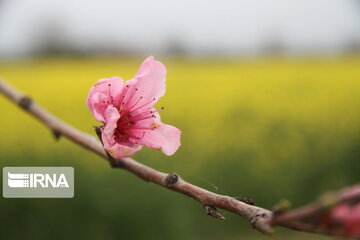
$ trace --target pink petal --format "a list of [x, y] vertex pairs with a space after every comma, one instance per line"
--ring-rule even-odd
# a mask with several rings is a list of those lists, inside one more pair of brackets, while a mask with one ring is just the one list
[[[105, 149], [111, 145], [115, 144], [114, 133], [115, 130], [117, 126], [117, 121], [119, 120], [120, 116], [119, 112], [118, 111], [114, 106], [110, 105], [109, 105], [106, 110], [104, 114], [106, 124], [105, 125], [102, 131], [102, 138]], [[105, 137], [105, 142], [104, 140]]]
[[96, 92], [91, 95], [90, 94], [87, 100], [87, 105], [88, 107], [91, 111], [93, 115], [96, 120], [101, 122], [105, 122], [104, 113], [108, 105], [106, 102], [108, 101], [108, 97], [104, 94], [100, 92]]
[[[140, 106], [141, 104], [148, 103], [147, 107], [152, 107], [158, 100], [161, 97], [165, 94], [166, 69], [164, 65], [160, 61], [154, 60], [154, 57], [150, 56], [143, 62], [139, 69], [134, 78], [126, 82], [127, 85], [132, 86], [137, 89], [136, 93], [133, 96], [129, 102], [129, 105], [133, 105], [142, 97], [141, 101], [139, 101], [137, 105]], [[155, 98], [155, 101], [152, 100]]]
[[129, 157], [131, 156], [142, 148], [142, 145], [138, 144], [135, 144], [131, 146], [124, 145], [117, 143], [112, 146], [108, 148], [105, 148], [111, 156], [117, 159]]
[[346, 231], [347, 236], [352, 237], [360, 237], [360, 203], [358, 203], [354, 206], [353, 206], [347, 217], [346, 222], [347, 222]]
[[175, 127], [158, 122], [159, 123], [155, 123], [157, 128], [153, 130], [150, 130], [146, 131], [144, 136], [141, 140], [141, 143], [151, 148], [160, 149], [162, 150], [164, 154], [169, 155], [167, 156], [174, 154], [180, 146], [181, 145], [180, 140], [181, 131]]
[[114, 77], [106, 79], [100, 79], [90, 90], [87, 99], [86, 103], [88, 107], [92, 112], [96, 120], [104, 122], [103, 114], [105, 110], [104, 106], [118, 102], [124, 85], [123, 80], [119, 77]]

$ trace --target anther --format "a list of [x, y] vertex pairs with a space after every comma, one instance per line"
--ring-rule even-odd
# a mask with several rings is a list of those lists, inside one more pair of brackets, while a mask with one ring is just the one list
[[151, 130], [157, 129], [159, 126], [158, 124], [154, 123], [151, 125]]

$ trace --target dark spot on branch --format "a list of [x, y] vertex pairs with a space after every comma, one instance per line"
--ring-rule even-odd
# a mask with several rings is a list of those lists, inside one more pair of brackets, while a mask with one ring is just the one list
[[171, 173], [173, 174], [169, 174], [165, 179], [165, 182], [167, 186], [171, 186], [177, 183], [177, 182], [179, 178], [179, 176], [175, 173]]
[[30, 97], [24, 96], [23, 96], [19, 101], [18, 103], [20, 107], [26, 110], [28, 110], [32, 103], [32, 99]]
[[52, 133], [53, 131], [53, 135], [55, 139], [55, 140], [59, 140], [62, 134], [60, 134], [62, 133], [57, 130], [53, 130]]
[[112, 168], [123, 168], [124, 166], [123, 161], [122, 163], [121, 159], [117, 159], [113, 158], [110, 154], [106, 152], [107, 153], [107, 157]]
[[220, 214], [215, 207], [210, 206], [206, 205], [204, 207], [207, 215], [211, 216], [219, 220], [225, 220], [225, 217]]
[[236, 197], [234, 198], [249, 205], [255, 205], [255, 203], [251, 198], [245, 197]]

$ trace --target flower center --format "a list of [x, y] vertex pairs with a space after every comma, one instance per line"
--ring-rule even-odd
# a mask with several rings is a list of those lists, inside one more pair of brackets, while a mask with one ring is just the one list
[[117, 126], [114, 132], [114, 137], [116, 142], [132, 144], [136, 143], [145, 136], [147, 130], [152, 130], [156, 129], [160, 126], [153, 122], [147, 126], [141, 122], [156, 117], [155, 113], [159, 111], [164, 109], [163, 107], [158, 109], [153, 110], [149, 110], [152, 104], [155, 100], [155, 98], [144, 102], [144, 96], [135, 96], [138, 89], [132, 86], [126, 85], [124, 90], [120, 97], [119, 103], [117, 105], [114, 101], [113, 103], [117, 108], [119, 112], [120, 116], [117, 122]]

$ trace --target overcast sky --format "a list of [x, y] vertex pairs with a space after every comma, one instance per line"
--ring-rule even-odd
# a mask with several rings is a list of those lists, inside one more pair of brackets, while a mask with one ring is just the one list
[[179, 1], [161, 0], [94, 0], [3, 0], [0, 6], [0, 57], [5, 58], [9, 56], [23, 56], [37, 51], [44, 45], [44, 41], [50, 38], [62, 46], [83, 51], [110, 48], [127, 49], [149, 54], [155, 54], [163, 52], [169, 48], [169, 44], [182, 46], [188, 53], [199, 54], [210, 52], [215, 52], [226, 55], [231, 54], [248, 54], [260, 52], [269, 43], [280, 42], [292, 52], [316, 51], [321, 52], [338, 52], [351, 42], [356, 41], [360, 42], [360, 3], [356, 0], [230, 0], [183, 0]]

